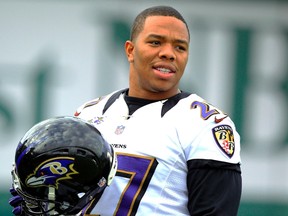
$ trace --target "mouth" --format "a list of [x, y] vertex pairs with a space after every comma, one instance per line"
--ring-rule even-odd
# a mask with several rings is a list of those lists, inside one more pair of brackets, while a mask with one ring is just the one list
[[168, 74], [175, 73], [176, 71], [173, 67], [169, 66], [160, 65], [158, 66], [154, 66], [153, 69], [158, 71], [159, 72], [163, 74]]
[[167, 74], [172, 73], [174, 72], [169, 69], [165, 68], [154, 68], [157, 70], [162, 73]]

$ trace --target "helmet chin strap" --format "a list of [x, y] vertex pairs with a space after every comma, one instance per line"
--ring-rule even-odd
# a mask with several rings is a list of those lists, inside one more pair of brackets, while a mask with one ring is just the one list
[[49, 201], [53, 201], [54, 202], [49, 202], [48, 207], [49, 210], [51, 209], [53, 210], [49, 211], [49, 216], [50, 214], [53, 215], [57, 214], [57, 212], [55, 210], [55, 202], [56, 198], [55, 193], [55, 188], [53, 187], [49, 187], [48, 196]]

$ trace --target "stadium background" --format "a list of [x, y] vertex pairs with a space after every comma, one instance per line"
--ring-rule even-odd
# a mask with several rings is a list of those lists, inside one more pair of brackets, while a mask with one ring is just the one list
[[288, 1], [235, 1], [231, 0], [195, 1], [114, 1], [70, 0], [72, 1], [0, 0], [0, 174], [0, 215], [10, 216], [11, 209], [8, 204], [10, 181], [10, 172], [16, 146], [22, 135], [35, 123], [46, 118], [63, 115], [72, 115], [77, 107], [86, 101], [114, 90], [127, 87], [128, 65], [124, 54], [123, 45], [129, 34], [129, 27], [134, 17], [143, 9], [149, 6], [162, 4], [174, 6], [183, 14], [188, 23], [191, 33], [190, 61], [181, 84], [181, 88], [199, 94], [231, 115], [242, 137], [242, 148], [243, 192], [239, 214], [241, 216], [279, 216], [288, 215], [288, 49]]

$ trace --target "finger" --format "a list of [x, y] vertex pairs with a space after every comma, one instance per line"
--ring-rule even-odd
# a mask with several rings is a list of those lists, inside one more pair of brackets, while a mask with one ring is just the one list
[[10, 187], [10, 193], [14, 196], [18, 195], [17, 191], [12, 187], [11, 189]]
[[22, 207], [20, 206], [16, 206], [18, 207], [15, 207], [12, 211], [13, 214], [19, 216], [23, 215], [22, 214]]
[[23, 200], [23, 198], [17, 195], [18, 196], [15, 196], [9, 199], [9, 204], [14, 207], [19, 206]]

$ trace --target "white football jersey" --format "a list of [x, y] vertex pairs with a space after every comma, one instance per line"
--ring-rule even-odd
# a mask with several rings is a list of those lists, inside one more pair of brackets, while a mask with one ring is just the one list
[[195, 94], [187, 94], [176, 100], [164, 100], [150, 103], [138, 109], [129, 117], [128, 112], [128, 107], [124, 99], [124, 94], [112, 94], [86, 103], [77, 110], [76, 115], [94, 124], [104, 137], [114, 148], [117, 154], [118, 164], [117, 173], [111, 185], [106, 188], [100, 200], [90, 214], [99, 214], [103, 216], [122, 215], [166, 215], [175, 215], [180, 216], [189, 215], [187, 204], [188, 200], [187, 193], [187, 161], [194, 159], [209, 159], [236, 164], [240, 162], [240, 138], [231, 119], [225, 114]]

